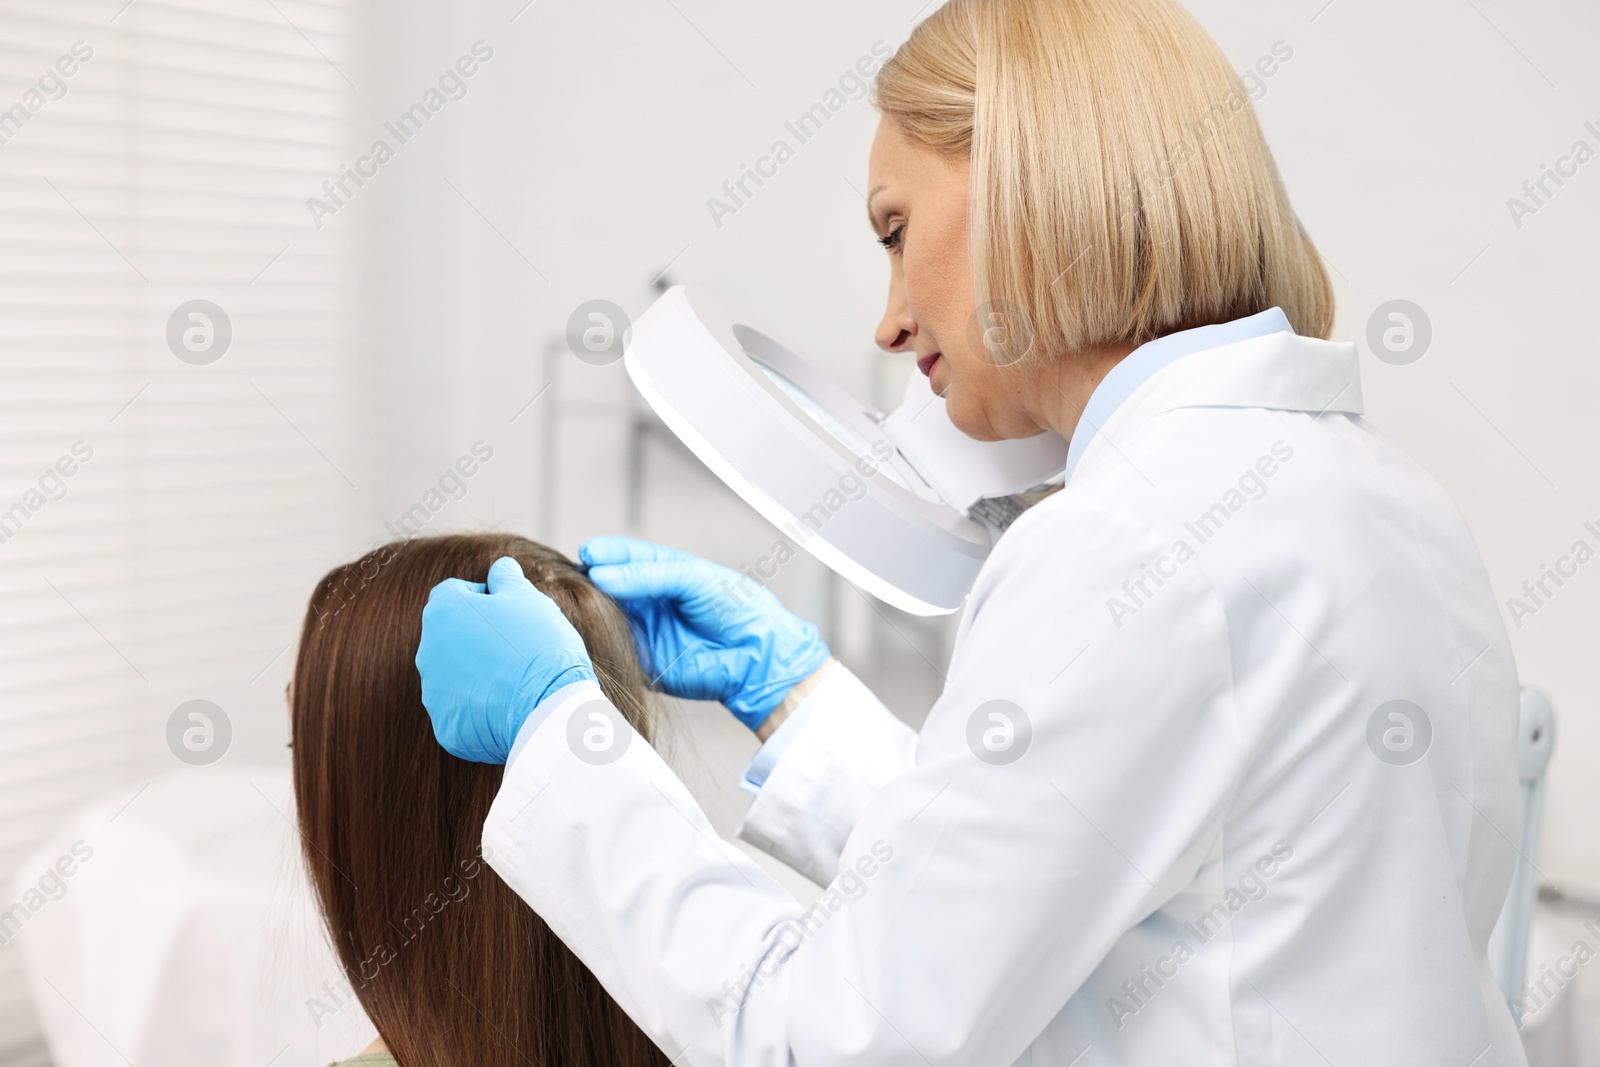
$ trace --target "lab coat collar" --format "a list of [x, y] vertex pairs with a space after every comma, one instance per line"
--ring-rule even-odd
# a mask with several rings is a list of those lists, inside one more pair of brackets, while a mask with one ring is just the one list
[[1333, 411], [1360, 414], [1364, 411], [1355, 344], [1302, 337], [1293, 333], [1281, 309], [1276, 307], [1252, 316], [1166, 335], [1138, 347], [1111, 370], [1091, 395], [1070, 442], [1064, 480], [1070, 483], [1081, 461], [1098, 441], [1114, 441], [1119, 432], [1158, 414], [1183, 407], [1254, 407], [1322, 413]]

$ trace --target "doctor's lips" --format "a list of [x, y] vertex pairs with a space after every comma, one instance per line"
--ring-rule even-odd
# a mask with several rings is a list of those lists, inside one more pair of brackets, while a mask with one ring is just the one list
[[918, 357], [917, 362], [918, 369], [926, 376], [931, 376], [931, 371], [937, 360], [941, 358], [941, 353], [937, 352], [924, 356]]

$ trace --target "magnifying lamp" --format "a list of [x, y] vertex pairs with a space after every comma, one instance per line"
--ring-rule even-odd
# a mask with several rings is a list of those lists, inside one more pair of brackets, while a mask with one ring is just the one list
[[1002, 442], [975, 442], [956, 429], [924, 375], [912, 368], [900, 406], [885, 414], [862, 404], [811, 364], [751, 324], [718, 295], [697, 287], [677, 286], [664, 293], [633, 325], [623, 361], [633, 383], [668, 428], [729, 487], [791, 540], [852, 583], [890, 605], [920, 616], [958, 611], [1002, 527], [981, 501], [1010, 496], [1045, 482], [1065, 468], [1067, 441], [1055, 433]]

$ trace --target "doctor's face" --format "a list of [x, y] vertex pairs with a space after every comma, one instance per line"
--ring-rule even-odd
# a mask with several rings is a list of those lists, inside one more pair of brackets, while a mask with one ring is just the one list
[[891, 270], [887, 309], [874, 338], [882, 349], [894, 352], [915, 352], [919, 369], [929, 376], [933, 390], [945, 398], [950, 419], [958, 429], [978, 440], [1030, 437], [1044, 429], [1030, 412], [1033, 376], [1021, 366], [1000, 367], [981, 349], [968, 250], [968, 160], [952, 159], [906, 139], [893, 118], [881, 119], [870, 155], [868, 208], [873, 228], [889, 253]]

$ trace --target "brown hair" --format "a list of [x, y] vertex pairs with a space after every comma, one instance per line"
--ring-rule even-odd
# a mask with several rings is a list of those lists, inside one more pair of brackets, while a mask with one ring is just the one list
[[667, 1059], [620, 1009], [597, 980], [480, 857], [481, 828], [502, 781], [503, 767], [464, 761], [445, 753], [434, 737], [414, 663], [424, 606], [434, 584], [451, 577], [482, 582], [495, 558], [513, 556], [536, 587], [552, 597], [586, 641], [602, 690], [642, 735], [650, 736], [647, 688], [624, 612], [558, 552], [515, 535], [481, 534], [420, 538], [391, 543], [330, 572], [318, 583], [304, 620], [291, 691], [293, 774], [304, 858], [336, 951], [362, 1005], [402, 1067], [522, 1067], [529, 1065], [667, 1065]]

